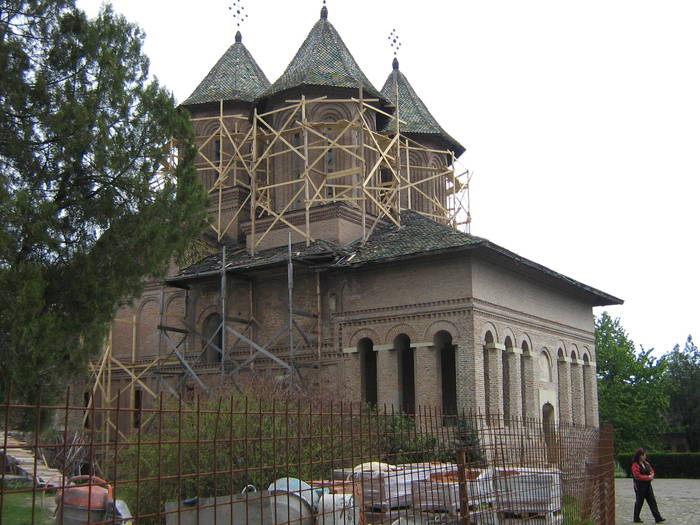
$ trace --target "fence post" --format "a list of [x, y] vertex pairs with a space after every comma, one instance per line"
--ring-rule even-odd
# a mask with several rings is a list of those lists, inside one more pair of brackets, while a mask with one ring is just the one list
[[466, 448], [462, 447], [457, 450], [458, 477], [459, 481], [460, 513], [460, 525], [469, 525], [470, 521], [469, 514], [469, 506], [466, 469], [468, 453]]

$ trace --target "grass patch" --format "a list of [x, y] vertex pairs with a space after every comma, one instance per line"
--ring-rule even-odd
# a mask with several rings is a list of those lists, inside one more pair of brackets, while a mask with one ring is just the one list
[[581, 517], [579, 513], [580, 509], [577, 500], [570, 496], [565, 496], [564, 499], [563, 513], [564, 523], [568, 525], [594, 525], [592, 521]]
[[49, 510], [49, 506], [53, 507], [52, 503], [49, 496], [44, 496], [42, 500], [41, 494], [37, 494], [35, 503], [34, 520], [32, 524], [32, 493], [15, 493], [13, 494], [4, 494], [3, 498], [2, 517], [2, 522], [14, 525], [49, 525], [53, 523], [53, 509]]

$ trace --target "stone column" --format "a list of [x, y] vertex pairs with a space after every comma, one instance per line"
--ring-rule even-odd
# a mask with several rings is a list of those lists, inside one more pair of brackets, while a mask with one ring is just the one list
[[523, 417], [522, 410], [522, 401], [521, 360], [522, 350], [516, 347], [506, 348], [505, 358], [505, 362], [507, 369], [507, 374], [504, 370], [504, 382], [507, 378], [507, 383], [504, 383], [504, 393], [507, 396], [504, 402], [504, 414], [511, 418], [519, 418]]
[[535, 386], [536, 382], [535, 371], [535, 360], [533, 350], [528, 350], [522, 352], [521, 361], [521, 385], [522, 409], [523, 417], [528, 418], [539, 418], [539, 409], [536, 397], [536, 391]]
[[398, 372], [397, 350], [382, 349], [377, 351], [377, 373], [378, 395], [378, 406], [381, 410], [385, 405], [389, 409], [393, 406], [396, 411], [400, 411]]
[[440, 407], [442, 398], [441, 393], [441, 371], [439, 365], [439, 350], [432, 346], [422, 346], [416, 345], [415, 350], [415, 378], [416, 400], [416, 409], [422, 408], [428, 408], [434, 411]]
[[590, 426], [599, 426], [598, 398], [597, 393], [597, 377], [596, 362], [590, 362], [584, 366], [584, 380], [586, 383], [586, 424]]
[[456, 358], [457, 392], [458, 412], [485, 412], [484, 377], [483, 372], [484, 368], [482, 343], [473, 338], [473, 330], [468, 337], [452, 341], [455, 346]]
[[493, 417], [503, 413], [503, 371], [502, 354], [505, 350], [505, 345], [498, 343], [489, 343], [484, 346], [484, 353], [486, 362], [484, 367], [485, 373], [486, 414], [493, 420]]
[[581, 425], [585, 424], [586, 419], [585, 417], [584, 392], [583, 361], [572, 359], [571, 368], [572, 399], [573, 421], [576, 424]]
[[572, 405], [571, 401], [572, 397], [571, 379], [569, 363], [569, 359], [565, 356], [559, 356], [557, 361], [558, 381], [558, 393], [559, 415], [559, 421], [563, 423], [569, 423], [573, 422], [572, 413]]

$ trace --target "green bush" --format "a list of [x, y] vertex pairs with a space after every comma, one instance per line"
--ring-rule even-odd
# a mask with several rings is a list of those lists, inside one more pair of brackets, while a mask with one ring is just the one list
[[[658, 478], [700, 478], [700, 453], [679, 453], [655, 452], [649, 454], [649, 460], [653, 467]], [[618, 455], [618, 461], [629, 477], [631, 475], [631, 466], [634, 453], [626, 453]]]
[[413, 417], [396, 414], [385, 414], [370, 410], [352, 415], [316, 410], [307, 403], [278, 403], [269, 400], [251, 403], [242, 395], [236, 395], [224, 400], [202, 400], [195, 406], [171, 406], [160, 412], [156, 412], [137, 436], [131, 435], [132, 444], [120, 447], [118, 455], [105, 466], [110, 480], [129, 480], [115, 483], [115, 496], [126, 501], [133, 513], [143, 516], [160, 512], [165, 502], [238, 493], [248, 484], [264, 490], [274, 480], [288, 476], [308, 481], [329, 478], [333, 469], [352, 466], [367, 461], [384, 461], [395, 463], [436, 460], [440, 452], [439, 442], [436, 438], [418, 429]]

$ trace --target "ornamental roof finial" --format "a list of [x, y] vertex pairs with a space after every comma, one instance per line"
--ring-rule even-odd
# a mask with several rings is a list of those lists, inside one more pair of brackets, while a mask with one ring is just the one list
[[[234, 20], [238, 29], [240, 29], [241, 24], [248, 18], [248, 14], [245, 12], [245, 8], [242, 4], [242, 0], [234, 0], [228, 9], [232, 12]], [[236, 42], [239, 43], [241, 42], [240, 31], [237, 31], [236, 36]]]
[[402, 44], [400, 40], [399, 36], [395, 28], [393, 28], [388, 37], [389, 42], [394, 54], [394, 60], [392, 63], [394, 69], [398, 69], [398, 65], [397, 54]]
[[328, 10], [326, 6], [326, 0], [323, 0], [323, 4], [320, 15], [321, 19], [327, 20], [328, 16]]

